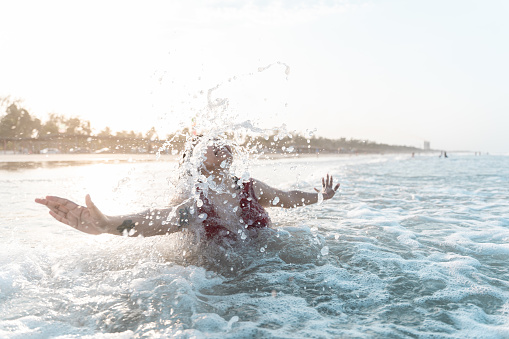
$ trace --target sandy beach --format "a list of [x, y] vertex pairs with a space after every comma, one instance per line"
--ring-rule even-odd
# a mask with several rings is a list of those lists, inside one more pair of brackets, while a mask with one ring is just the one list
[[13, 171], [21, 169], [46, 168], [69, 166], [77, 166], [98, 163], [104, 163], [109, 164], [134, 162], [153, 162], [158, 161], [171, 162], [176, 161], [179, 157], [175, 155], [162, 155], [158, 158], [155, 154], [0, 154], [0, 170], [4, 170]]
[[175, 161], [179, 156], [169, 155], [161, 155], [158, 159], [155, 154], [0, 154], [0, 162], [69, 162], [74, 161], [81, 162], [79, 161], [88, 162], [122, 162], [126, 161], [130, 162], [135, 161]]
[[[133, 162], [156, 161], [177, 161], [181, 157], [178, 155], [161, 154], [159, 158], [154, 154], [111, 154], [107, 153], [99, 154], [0, 154], [0, 163], [44, 162], [114, 162]], [[331, 153], [313, 154], [301, 153], [303, 154], [289, 153], [284, 154], [276, 153], [260, 155], [260, 159], [269, 159], [292, 158], [296, 157], [300, 158], [313, 157], [328, 157], [351, 156], [356, 154], [335, 154]]]

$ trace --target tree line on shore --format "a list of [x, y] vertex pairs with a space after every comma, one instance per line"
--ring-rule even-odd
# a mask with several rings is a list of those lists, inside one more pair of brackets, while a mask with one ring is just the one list
[[[0, 98], [0, 105], [5, 107], [5, 114], [0, 114], [0, 150], [18, 153], [39, 153], [43, 150], [51, 149], [63, 153], [90, 153], [94, 152], [127, 153], [135, 153], [156, 152], [164, 147], [164, 151], [176, 153], [181, 152], [190, 133], [187, 128], [175, 133], [167, 135], [161, 138], [154, 127], [145, 133], [130, 131], [120, 131], [114, 132], [108, 127], [97, 133], [93, 133], [90, 122], [79, 118], [50, 113], [44, 122], [30, 114], [27, 109], [23, 108], [20, 101], [12, 101], [8, 98]], [[371, 141], [341, 138], [337, 139], [331, 139], [313, 136], [306, 136], [296, 133], [284, 133], [274, 130], [272, 135], [256, 136], [244, 136], [241, 145], [256, 145], [258, 149], [271, 153], [349, 153], [422, 152], [419, 148], [404, 146], [398, 146], [376, 143]], [[171, 143], [165, 142], [171, 139]]]

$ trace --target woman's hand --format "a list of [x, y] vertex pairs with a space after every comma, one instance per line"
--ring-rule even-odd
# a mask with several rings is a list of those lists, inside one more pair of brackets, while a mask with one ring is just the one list
[[328, 174], [327, 174], [326, 178], [322, 178], [322, 188], [321, 192], [318, 189], [314, 188], [317, 193], [322, 193], [323, 197], [324, 201], [325, 200], [331, 199], [340, 186], [339, 182], [333, 189], [333, 177]]
[[42, 199], [35, 199], [35, 202], [44, 205], [49, 208], [50, 212], [49, 212], [55, 219], [80, 231], [90, 234], [99, 234], [107, 232], [108, 219], [95, 205], [88, 194], [85, 197], [86, 207], [78, 205], [70, 200], [53, 196], [48, 196]]

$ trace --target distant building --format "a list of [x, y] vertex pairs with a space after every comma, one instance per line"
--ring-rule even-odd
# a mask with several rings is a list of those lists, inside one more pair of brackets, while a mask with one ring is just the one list
[[424, 141], [424, 150], [430, 150], [430, 142], [428, 141]]

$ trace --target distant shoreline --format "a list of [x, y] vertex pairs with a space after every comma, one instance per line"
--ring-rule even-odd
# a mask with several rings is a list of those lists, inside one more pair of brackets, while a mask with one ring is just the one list
[[[138, 154], [119, 153], [117, 154], [110, 153], [106, 154], [65, 154], [4, 154], [0, 153], [0, 171], [16, 171], [22, 169], [53, 168], [71, 166], [79, 166], [97, 164], [116, 164], [127, 163], [158, 162], [177, 163], [180, 159], [180, 155], [161, 154], [159, 158], [154, 154], [150, 153]], [[412, 157], [412, 153], [400, 152], [387, 152], [385, 153], [299, 153], [274, 153], [262, 154], [255, 159], [261, 161], [303, 159], [332, 158], [340, 158], [370, 156], [384, 156], [395, 155]], [[434, 151], [415, 152], [415, 157], [425, 156], [428, 157], [434, 157], [440, 154], [440, 152]], [[474, 152], [454, 152], [454, 154], [468, 154]]]
[[[140, 154], [117, 153], [87, 154], [68, 154], [64, 153], [58, 154], [4, 154], [0, 153], [0, 163], [25, 162], [114, 162], [139, 162], [162, 161], [167, 161], [171, 162], [180, 160], [180, 155], [161, 154], [158, 158], [155, 154], [148, 153]], [[300, 158], [333, 157], [348, 157], [366, 155], [408, 154], [410, 157], [412, 153], [388, 152], [386, 153], [314, 153], [273, 153], [263, 154], [257, 158], [263, 160], [279, 159]], [[433, 152], [422, 152], [428, 154]]]
[[[158, 160], [155, 154], [151, 154], [147, 153], [143, 154], [86, 154], [68, 154], [62, 153], [60, 154], [0, 154], [0, 162], [72, 162], [74, 161], [78, 162], [83, 161], [98, 162], [139, 161], [154, 161]], [[179, 157], [175, 155], [167, 155], [165, 154], [160, 156], [159, 161], [176, 161]]]

